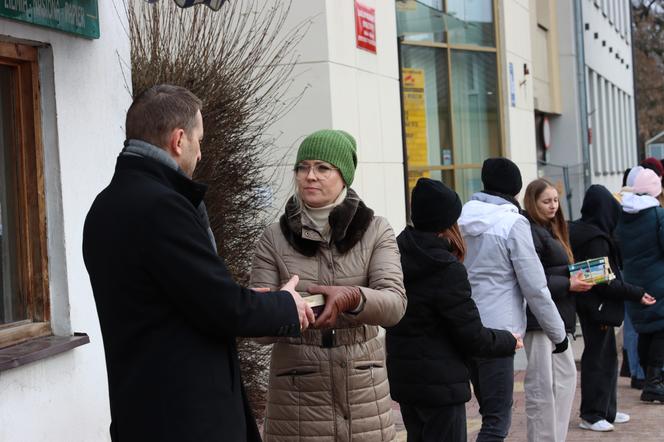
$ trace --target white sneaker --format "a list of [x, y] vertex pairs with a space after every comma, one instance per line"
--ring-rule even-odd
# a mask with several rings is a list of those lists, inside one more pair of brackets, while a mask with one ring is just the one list
[[603, 419], [592, 424], [582, 419], [579, 425], [580, 428], [593, 431], [602, 432], [614, 431], [614, 426], [607, 421]]
[[613, 423], [615, 424], [619, 424], [626, 423], [630, 421], [630, 415], [620, 412], [616, 412], [616, 415]]

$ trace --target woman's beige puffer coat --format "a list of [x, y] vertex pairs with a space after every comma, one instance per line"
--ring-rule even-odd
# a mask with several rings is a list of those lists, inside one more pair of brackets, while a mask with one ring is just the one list
[[393, 326], [400, 320], [407, 308], [398, 249], [393, 231], [384, 218], [375, 216], [350, 188], [346, 199], [330, 213], [331, 238], [328, 244], [306, 218], [297, 213], [292, 199], [280, 221], [267, 229], [258, 243], [252, 267], [251, 286], [278, 289], [294, 275], [301, 277], [297, 290], [304, 295], [311, 284], [360, 287], [364, 300], [363, 308], [357, 314], [346, 313], [339, 316], [333, 333], [312, 329], [304, 331], [302, 338], [275, 338], [271, 361], [264, 436], [265, 441], [389, 441], [395, 438], [385, 361], [384, 338], [378, 326]]

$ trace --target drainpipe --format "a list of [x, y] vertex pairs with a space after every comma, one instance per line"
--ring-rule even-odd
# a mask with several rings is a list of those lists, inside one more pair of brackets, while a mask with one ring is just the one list
[[578, 103], [579, 104], [581, 133], [581, 144], [583, 164], [584, 190], [590, 186], [591, 177], [590, 176], [590, 149], [588, 137], [588, 116], [587, 93], [587, 87], [585, 79], [586, 68], [585, 64], [584, 33], [582, 2], [578, 1], [573, 1], [574, 9], [575, 39], [576, 49]]
[[645, 145], [643, 151], [644, 155], [642, 157], [639, 144], [640, 134], [638, 109], [637, 82], [636, 59], [634, 33], [634, 28], [633, 24], [635, 24], [634, 15], [632, 8], [632, 4], [630, 1], [629, 7], [630, 19], [629, 21], [630, 25], [630, 41], [632, 58], [631, 62], [633, 85], [633, 102], [634, 122], [635, 128], [634, 132], [635, 136], [634, 142], [636, 147], [637, 161], [639, 164], [645, 157]]

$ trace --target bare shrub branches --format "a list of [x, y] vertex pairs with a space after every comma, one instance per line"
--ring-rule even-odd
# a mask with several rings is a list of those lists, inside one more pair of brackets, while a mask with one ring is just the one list
[[638, 120], [638, 143], [640, 152], [646, 141], [664, 129], [664, 1], [660, 0], [632, 1], [633, 39], [635, 79], [635, 89]]

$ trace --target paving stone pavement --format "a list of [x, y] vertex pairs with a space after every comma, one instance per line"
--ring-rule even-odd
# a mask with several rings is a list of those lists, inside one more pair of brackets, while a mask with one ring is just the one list
[[[591, 441], [614, 442], [664, 442], [664, 404], [654, 403], [644, 403], [639, 400], [640, 391], [629, 388], [629, 379], [620, 377], [618, 385], [618, 410], [630, 414], [631, 419], [628, 423], [616, 425], [615, 431], [604, 433], [598, 433], [578, 428], [580, 421], [578, 415], [580, 400], [580, 381], [577, 382], [576, 395], [570, 425], [567, 442], [584, 442]], [[513, 417], [510, 433], [506, 442], [526, 442], [526, 423], [523, 384], [524, 371], [520, 370], [515, 373]], [[481, 424], [477, 401], [473, 398], [466, 406], [467, 415], [468, 441], [474, 441]], [[395, 417], [398, 432], [397, 441], [406, 442], [406, 434], [400, 414], [398, 404], [394, 403]]]

